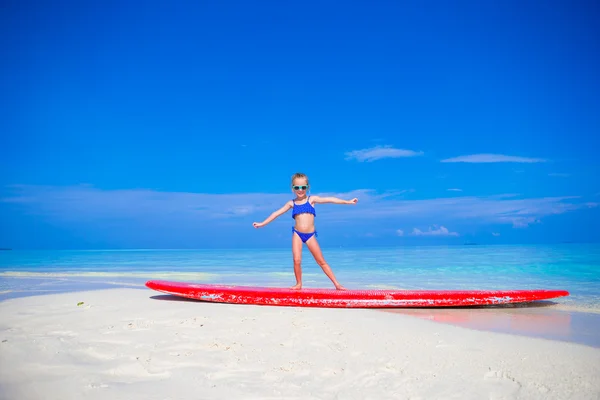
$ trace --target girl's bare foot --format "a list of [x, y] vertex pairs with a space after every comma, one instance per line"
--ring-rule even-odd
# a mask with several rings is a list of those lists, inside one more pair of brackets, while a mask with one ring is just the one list
[[293, 290], [298, 290], [302, 288], [302, 284], [300, 283], [299, 283], [291, 287], [289, 288]]
[[334, 286], [337, 288], [335, 289], [340, 290], [347, 290], [346, 288], [339, 284], [338, 284]]

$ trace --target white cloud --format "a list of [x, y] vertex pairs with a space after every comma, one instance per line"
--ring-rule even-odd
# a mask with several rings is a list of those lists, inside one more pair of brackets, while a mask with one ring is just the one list
[[450, 188], [448, 189], [447, 190], [447, 191], [458, 192], [462, 192], [462, 189], [456, 188]]
[[510, 221], [512, 224], [514, 228], [525, 228], [532, 224], [536, 224], [541, 222], [538, 218], [534, 217], [519, 217], [517, 218], [511, 218]]
[[[154, 220], [173, 221], [184, 224], [196, 224], [204, 221], [229, 220], [233, 223], [238, 220], [262, 220], [290, 199], [290, 194], [254, 193], [218, 194], [175, 192], [161, 192], [150, 190], [103, 190], [86, 185], [65, 187], [16, 185], [8, 188], [10, 195], [0, 198], [0, 202], [11, 203], [29, 214], [74, 222], [118, 220]], [[406, 199], [401, 191], [378, 193], [372, 190], [364, 189], [343, 193], [314, 193], [320, 195], [341, 197], [345, 199], [360, 198], [357, 205], [347, 206], [323, 204], [318, 206], [317, 214], [320, 221], [338, 222], [374, 220], [392, 222], [396, 220], [417, 224], [425, 220], [435, 220], [445, 225], [459, 221], [478, 225], [493, 224], [509, 224], [518, 229], [539, 222], [546, 217], [599, 206], [597, 202], [585, 202], [577, 196], [522, 198], [513, 194], [490, 196], [461, 196], [424, 199]]]
[[442, 226], [438, 227], [437, 229], [435, 225], [433, 228], [431, 227], [426, 231], [421, 231], [420, 229], [416, 228], [413, 229], [412, 235], [417, 236], [458, 236], [460, 235], [456, 232], [450, 232], [446, 227]]
[[468, 155], [445, 159], [440, 162], [451, 163], [461, 162], [468, 163], [497, 163], [501, 162], [524, 163], [533, 163], [546, 162], [547, 160], [539, 158], [533, 158], [514, 156], [505, 155], [499, 154], [475, 154], [471, 155]]
[[390, 146], [377, 146], [375, 147], [347, 152], [345, 152], [346, 160], [350, 160], [354, 159], [360, 162], [370, 162], [381, 159], [387, 158], [391, 158], [412, 157], [421, 155], [424, 153], [410, 150], [401, 149], [397, 149]]
[[396, 232], [397, 236], [402, 236], [404, 235], [404, 231], [400, 229], [399, 228]]
[[240, 194], [217, 194], [174, 192], [161, 192], [143, 189], [111, 190], [103, 190], [86, 185], [64, 187], [17, 185], [12, 187], [14, 195], [0, 199], [4, 202], [21, 204], [37, 214], [59, 217], [63, 219], [81, 219], [92, 220], [110, 218], [160, 218], [194, 220], [206, 220], [239, 217], [259, 213], [269, 213], [282, 206], [291, 196], [258, 193]]
[[538, 222], [545, 217], [598, 206], [593, 202], [581, 202], [579, 196], [528, 198], [521, 198], [513, 194], [507, 194], [492, 196], [466, 196], [411, 200], [389, 197], [366, 190], [358, 204], [362, 203], [360, 213], [356, 213], [351, 210], [336, 208], [328, 209], [326, 218], [335, 218], [339, 220], [350, 218], [386, 219], [390, 220], [396, 218], [409, 219], [417, 221], [425, 219], [437, 219], [444, 222], [449, 221], [461, 221], [470, 222], [478, 225], [499, 223], [504, 224], [510, 224], [514, 227], [522, 227]]
[[496, 237], [500, 236], [500, 233], [494, 232], [492, 232], [492, 235]]
[[564, 177], [562, 178], [570, 177], [571, 175], [567, 173], [549, 173], [548, 176], [553, 177]]

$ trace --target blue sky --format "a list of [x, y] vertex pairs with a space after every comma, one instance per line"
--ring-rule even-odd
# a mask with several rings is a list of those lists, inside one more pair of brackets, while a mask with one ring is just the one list
[[9, 2], [0, 12], [0, 44], [3, 57], [0, 80], [0, 134], [0, 248], [140, 248], [289, 247], [293, 220], [288, 213], [264, 229], [254, 230], [251, 222], [262, 220], [291, 197], [289, 178], [296, 170], [309, 174], [313, 193], [360, 198], [356, 206], [318, 205], [317, 228], [322, 247], [354, 246], [482, 243], [531, 243], [573, 241], [600, 241], [600, 166], [598, 159], [600, 121], [599, 4], [589, 1], [539, 3], [534, 1], [384, 2], [178, 2], [148, 3], [142, 8], [135, 2]]

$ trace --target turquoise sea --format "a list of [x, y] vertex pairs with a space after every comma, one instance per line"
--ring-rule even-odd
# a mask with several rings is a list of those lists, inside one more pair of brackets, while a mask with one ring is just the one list
[[[323, 248], [324, 255], [340, 282], [347, 288], [454, 289], [564, 289], [572, 293], [569, 297], [556, 299], [557, 306], [575, 311], [600, 312], [600, 244], [562, 244], [558, 245], [465, 246], [440, 246], [344, 249], [340, 248]], [[144, 282], [149, 279], [163, 279], [195, 282], [269, 286], [287, 286], [295, 284], [290, 249], [248, 249], [220, 250], [140, 250], [48, 251], [0, 251], [0, 300], [23, 296], [112, 287], [129, 287], [145, 289]], [[306, 247], [303, 253], [303, 286], [333, 288], [330, 282], [312, 258]]]

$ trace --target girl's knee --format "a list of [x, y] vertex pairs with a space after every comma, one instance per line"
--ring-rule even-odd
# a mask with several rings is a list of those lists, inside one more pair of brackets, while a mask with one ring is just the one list
[[317, 263], [320, 267], [324, 267], [328, 264], [327, 263], [324, 258], [321, 258], [316, 260]]

